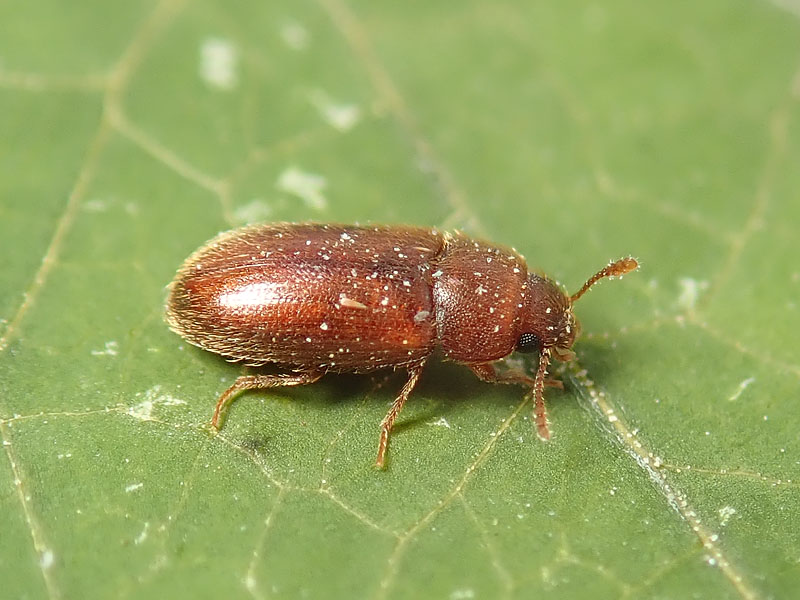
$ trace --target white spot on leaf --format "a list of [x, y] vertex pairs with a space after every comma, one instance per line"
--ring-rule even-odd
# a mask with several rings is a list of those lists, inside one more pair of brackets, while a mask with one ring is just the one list
[[736, 509], [730, 506], [726, 506], [718, 510], [720, 521], [720, 526], [726, 526], [728, 522], [733, 515], [737, 513]]
[[310, 100], [313, 105], [328, 125], [339, 131], [344, 132], [353, 128], [359, 121], [361, 117], [361, 110], [357, 105], [350, 103], [344, 103], [336, 102], [329, 97], [326, 93], [319, 91], [312, 94]]
[[449, 423], [444, 417], [440, 417], [439, 419], [435, 421], [430, 423], [430, 425], [434, 426], [447, 428], [449, 429], [452, 427]]
[[[186, 402], [162, 392], [162, 386], [156, 385], [144, 392], [144, 400], [141, 402], [131, 407], [126, 411], [128, 415], [143, 421], [153, 420], [152, 412], [156, 406], [173, 406], [186, 404]], [[141, 393], [136, 393], [137, 397], [141, 396]]]
[[137, 537], [135, 538], [134, 543], [136, 545], [140, 545], [146, 540], [148, 536], [148, 532], [150, 523], [145, 521], [143, 529]]
[[308, 30], [302, 25], [295, 21], [287, 21], [281, 26], [280, 31], [281, 38], [287, 46], [293, 50], [303, 50], [308, 46], [309, 38]]
[[738, 387], [734, 394], [729, 397], [728, 401], [736, 401], [740, 397], [747, 387], [755, 381], [755, 377], [750, 377], [740, 382]]
[[211, 87], [223, 91], [231, 91], [238, 85], [238, 66], [239, 54], [234, 44], [228, 39], [214, 37], [204, 40], [200, 49], [200, 62], [199, 69], [200, 75], [204, 82]]
[[260, 222], [265, 220], [270, 217], [272, 210], [265, 200], [261, 199], [254, 199], [250, 202], [235, 209], [233, 216], [234, 220], [240, 224], [247, 224]]
[[104, 350], [91, 350], [91, 354], [94, 356], [101, 356], [105, 355], [110, 356], [114, 356], [118, 355], [119, 345], [117, 341], [111, 340], [104, 344]]
[[678, 281], [681, 287], [681, 292], [677, 301], [678, 305], [686, 311], [693, 311], [701, 292], [708, 288], [708, 281], [699, 281], [692, 278], [683, 278]]
[[281, 173], [277, 182], [276, 186], [279, 190], [298, 197], [315, 210], [324, 210], [327, 206], [327, 201], [323, 194], [324, 189], [327, 187], [327, 180], [323, 176], [302, 171], [298, 168], [294, 167], [290, 167]]

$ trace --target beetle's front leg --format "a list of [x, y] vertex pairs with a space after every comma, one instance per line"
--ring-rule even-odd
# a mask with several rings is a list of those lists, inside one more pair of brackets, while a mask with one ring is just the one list
[[[534, 387], [535, 379], [524, 373], [514, 370], [498, 373], [493, 363], [483, 363], [475, 365], [469, 365], [470, 369], [483, 381], [489, 383], [514, 384], [522, 385], [530, 388]], [[551, 387], [563, 390], [564, 386], [563, 382], [559, 379], [545, 378], [543, 383], [545, 387]]]
[[540, 356], [536, 377], [532, 378], [524, 373], [513, 371], [498, 374], [493, 363], [481, 363], [468, 366], [483, 381], [494, 383], [517, 384], [527, 386], [534, 397], [534, 420], [536, 425], [538, 437], [544, 441], [548, 441], [551, 436], [543, 394], [543, 389], [545, 385], [563, 389], [563, 382], [546, 378], [546, 373], [550, 358], [550, 350], [543, 350]]

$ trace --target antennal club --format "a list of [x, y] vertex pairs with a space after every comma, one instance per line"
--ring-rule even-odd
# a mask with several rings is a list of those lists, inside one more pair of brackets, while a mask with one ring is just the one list
[[596, 283], [600, 280], [607, 277], [619, 277], [638, 268], [639, 265], [636, 259], [630, 257], [626, 257], [611, 263], [591, 277], [586, 282], [579, 291], [570, 297], [570, 302], [573, 303], [577, 300]]

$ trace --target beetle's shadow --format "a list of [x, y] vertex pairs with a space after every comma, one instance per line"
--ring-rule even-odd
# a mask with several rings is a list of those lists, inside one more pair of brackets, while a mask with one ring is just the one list
[[[299, 386], [276, 387], [264, 390], [252, 390], [244, 392], [256, 395], [260, 393], [278, 397], [290, 402], [302, 404], [304, 409], [323, 413], [335, 406], [350, 406], [354, 409], [376, 387], [370, 376], [350, 374], [328, 373], [315, 383]], [[252, 428], [248, 428], [249, 433], [246, 433], [239, 443], [245, 448], [258, 454], [262, 453], [270, 444], [270, 436], [262, 433], [256, 433]], [[248, 369], [247, 374], [271, 374], [285, 372], [272, 366], [256, 367]], [[380, 371], [378, 375], [370, 374], [380, 379]]]
[[[396, 432], [414, 428], [426, 422], [447, 416], [466, 402], [479, 401], [487, 406], [487, 410], [506, 411], [510, 403], [518, 403], [525, 391], [519, 386], [484, 383], [466, 366], [442, 360], [437, 354], [428, 361], [418, 384], [411, 394], [394, 427]], [[405, 368], [396, 370], [384, 369], [364, 374], [328, 373], [319, 380], [306, 386], [274, 388], [268, 391], [302, 403], [307, 408], [324, 412], [334, 405], [349, 405], [354, 409], [365, 401], [371, 413], [376, 405], [386, 410], [399, 393], [408, 377]], [[250, 434], [240, 442], [245, 447], [259, 454], [269, 443], [268, 436]], [[249, 374], [277, 373], [282, 371], [270, 366], [249, 369]], [[375, 423], [376, 427], [386, 412], [378, 410], [379, 416]], [[314, 393], [307, 393], [313, 387]]]
[[[467, 366], [444, 360], [437, 352], [427, 364], [418, 384], [411, 394], [394, 427], [394, 431], [401, 431], [414, 428], [424, 423], [446, 417], [462, 408], [467, 403], [480, 402], [487, 410], [505, 414], [510, 404], [517, 404], [525, 392], [524, 388], [520, 386], [489, 383], [481, 381]], [[389, 402], [396, 397], [407, 378], [405, 371], [397, 370], [383, 387], [392, 391], [384, 394]]]

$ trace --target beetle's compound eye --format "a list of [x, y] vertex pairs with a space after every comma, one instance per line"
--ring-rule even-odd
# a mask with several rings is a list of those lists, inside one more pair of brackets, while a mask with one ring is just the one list
[[519, 338], [515, 350], [522, 353], [541, 352], [541, 342], [538, 336], [533, 333], [522, 333]]

